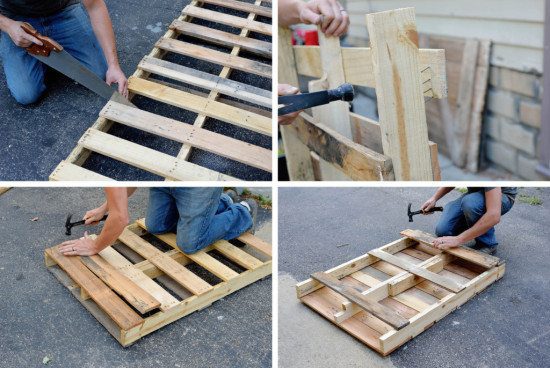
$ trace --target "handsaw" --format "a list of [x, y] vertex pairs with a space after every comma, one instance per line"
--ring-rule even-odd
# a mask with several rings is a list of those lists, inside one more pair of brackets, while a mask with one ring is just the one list
[[25, 49], [29, 54], [45, 64], [58, 71], [104, 98], [130, 106], [135, 106], [122, 95], [119, 92], [97, 76], [73, 57], [58, 43], [52, 39], [42, 35], [28, 23], [23, 23], [21, 27], [27, 33], [40, 40], [44, 44], [41, 46], [34, 43]]

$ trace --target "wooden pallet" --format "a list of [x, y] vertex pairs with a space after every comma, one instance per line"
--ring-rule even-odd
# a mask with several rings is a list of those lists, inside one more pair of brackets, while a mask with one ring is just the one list
[[[144, 336], [191, 313], [209, 306], [214, 302], [272, 273], [271, 245], [247, 232], [236, 239], [247, 246], [240, 248], [227, 241], [219, 241], [194, 254], [184, 254], [176, 247], [176, 235], [171, 233], [154, 237], [146, 232], [144, 218], [126, 228], [116, 244], [91, 257], [66, 257], [59, 253], [57, 245], [45, 250], [46, 266], [72, 293], [95, 318], [124, 346], [128, 346]], [[161, 249], [151, 243], [162, 243]], [[155, 241], [146, 240], [147, 236]]]
[[[249, 37], [251, 32], [272, 36], [271, 25], [256, 20], [257, 16], [271, 17], [271, 8], [261, 5], [262, 1], [257, 1], [253, 4], [239, 1], [197, 0], [184, 8], [180, 17], [173, 21], [168, 31], [159, 40], [149, 55], [144, 57], [129, 80], [129, 90], [132, 96], [139, 95], [163, 104], [171, 105], [198, 114], [194, 121], [182, 122], [118, 103], [112, 100], [108, 102], [93, 125], [80, 139], [77, 146], [67, 158], [59, 164], [50, 176], [50, 180], [111, 180], [107, 177], [82, 167], [93, 152], [171, 180], [192, 180], [215, 181], [239, 180], [231, 176], [188, 162], [193, 147], [271, 173], [272, 171], [272, 151], [237, 139], [210, 131], [202, 127], [208, 119], [214, 119], [267, 136], [272, 136], [271, 91], [263, 89], [228, 79], [234, 69], [271, 79], [271, 43]], [[114, 122], [152, 134], [182, 144], [179, 154], [175, 157], [108, 133]], [[219, 75], [210, 74], [163, 59], [170, 53], [205, 61], [223, 66]], [[238, 35], [192, 23], [193, 19], [205, 20], [241, 30]], [[249, 13], [246, 18], [206, 9], [205, 4], [237, 10]], [[266, 63], [248, 58], [241, 51], [264, 58]], [[219, 51], [208, 46], [223, 46], [225, 51]], [[198, 39], [201, 45], [189, 42]]]
[[319, 31], [319, 46], [292, 46], [290, 42], [291, 31], [283, 28], [279, 28], [279, 83], [298, 85], [298, 75], [320, 79], [309, 82], [309, 91], [332, 89], [345, 82], [360, 86], [376, 89], [380, 123], [349, 111], [349, 106], [343, 101], [312, 109], [312, 114], [302, 113], [294, 125], [281, 127], [290, 180], [410, 180], [431, 181], [440, 179], [437, 145], [429, 141], [425, 110], [425, 98], [446, 98], [445, 50], [419, 49], [414, 9], [408, 8], [386, 12], [367, 14], [366, 18], [371, 47], [341, 47], [338, 38], [327, 38]]
[[431, 245], [434, 239], [432, 235], [416, 230], [406, 230], [401, 233], [404, 237], [330, 270], [313, 274], [311, 278], [296, 285], [298, 298], [305, 304], [382, 355], [386, 356], [408, 341], [421, 333], [463, 304], [504, 275], [505, 265], [500, 259], [463, 247], [442, 252]]

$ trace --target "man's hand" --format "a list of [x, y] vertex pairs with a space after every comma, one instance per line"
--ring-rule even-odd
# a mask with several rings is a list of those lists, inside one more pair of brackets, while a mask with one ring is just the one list
[[20, 47], [26, 48], [32, 45], [33, 43], [41, 46], [44, 44], [40, 40], [24, 31], [22, 27], [22, 22], [16, 21], [12, 21], [10, 20], [5, 30], [16, 45]]
[[106, 75], [106, 82], [109, 86], [113, 83], [118, 83], [118, 92], [126, 98], [128, 98], [128, 82], [126, 77], [119, 65], [111, 65], [108, 69]]
[[447, 237], [442, 237], [435, 239], [433, 244], [435, 248], [442, 250], [445, 250], [450, 248], [454, 248], [460, 246], [462, 243], [459, 238], [460, 237], [454, 236], [445, 236]]
[[437, 200], [433, 197], [432, 197], [426, 201], [421, 207], [421, 212], [422, 210], [425, 215], [427, 214], [431, 214], [429, 211], [433, 208], [435, 207]]
[[328, 37], [333, 36], [337, 37], [341, 36], [347, 32], [350, 23], [348, 14], [340, 3], [335, 0], [310, 0], [302, 7], [299, 16], [302, 23], [321, 25], [321, 31]]
[[85, 225], [97, 225], [99, 222], [107, 212], [107, 206], [105, 202], [103, 205], [99, 207], [86, 212], [86, 213], [83, 218], [84, 221], [85, 219]]
[[89, 256], [97, 254], [99, 251], [96, 246], [96, 241], [89, 237], [87, 232], [85, 232], [84, 237], [75, 240], [71, 240], [64, 242], [60, 245], [59, 250], [63, 255], [68, 256]]
[[[286, 84], [281, 84], [279, 85], [278, 86], [278, 95], [281, 96], [298, 94], [299, 93], [299, 89], [293, 86]], [[290, 125], [298, 116], [300, 112], [299, 111], [293, 113], [281, 116], [278, 117], [278, 123], [281, 125]]]

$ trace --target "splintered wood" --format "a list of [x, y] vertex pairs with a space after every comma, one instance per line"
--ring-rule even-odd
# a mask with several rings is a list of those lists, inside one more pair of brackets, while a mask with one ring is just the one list
[[498, 258], [464, 247], [442, 251], [432, 247], [434, 236], [417, 230], [406, 230], [401, 233], [404, 237], [327, 271], [312, 273], [311, 278], [296, 285], [297, 297], [305, 304], [335, 324], [379, 353], [385, 356], [427, 329], [503, 276], [505, 271], [505, 264]]
[[[194, 121], [179, 121], [119, 103], [113, 100], [108, 102], [91, 128], [87, 130], [67, 159], [61, 162], [50, 176], [50, 180], [110, 180], [110, 178], [83, 167], [90, 155], [94, 153], [148, 172], [168, 180], [205, 181], [222, 181], [242, 179], [204, 167], [189, 161], [192, 149], [202, 150], [268, 173], [272, 173], [272, 158], [270, 149], [205, 129], [205, 123], [213, 119], [268, 137], [272, 135], [271, 112], [271, 91], [228, 79], [234, 69], [252, 75], [271, 78], [272, 43], [254, 38], [251, 32], [272, 36], [272, 25], [259, 20], [258, 16], [271, 18], [272, 9], [259, 0], [252, 4], [239, 1], [195, 0], [184, 8], [180, 17], [173, 21], [165, 35], [157, 42], [151, 53], [143, 58], [134, 74], [129, 79], [129, 89], [131, 97], [139, 95], [160, 104], [170, 105], [198, 114]], [[176, 157], [130, 141], [108, 132], [114, 123], [182, 144], [179, 153]], [[222, 66], [221, 72], [216, 75], [165, 60], [177, 55]], [[196, 24], [194, 20], [210, 22], [215, 25], [230, 26], [236, 33]], [[245, 13], [245, 17], [227, 14], [236, 10]]]
[[309, 83], [310, 91], [315, 91], [334, 88], [345, 82], [376, 89], [380, 123], [349, 112], [347, 103], [340, 102], [312, 109], [312, 114], [302, 113], [294, 125], [281, 128], [290, 180], [412, 180], [425, 181], [440, 180], [440, 171], [437, 153], [437, 145], [429, 141], [424, 98], [447, 98], [447, 89], [444, 50], [420, 49], [413, 7], [366, 15], [366, 21], [371, 44], [371, 48], [341, 47], [338, 38], [327, 38], [319, 31], [319, 46], [291, 46], [290, 41], [291, 33], [281, 27], [279, 31], [279, 82], [298, 86], [298, 75], [317, 78]]
[[145, 240], [144, 236], [153, 237], [146, 232], [145, 220], [141, 219], [126, 228], [116, 244], [91, 257], [67, 257], [61, 254], [56, 246], [45, 250], [46, 266], [72, 293], [95, 318], [124, 346], [128, 346], [144, 336], [191, 313], [204, 308], [216, 301], [272, 273], [272, 259], [271, 245], [249, 233], [244, 234], [236, 240], [245, 247], [238, 247], [230, 242], [221, 240], [194, 254], [184, 254], [176, 246], [176, 235], [172, 233], [154, 236], [168, 251], [162, 250], [150, 241]]

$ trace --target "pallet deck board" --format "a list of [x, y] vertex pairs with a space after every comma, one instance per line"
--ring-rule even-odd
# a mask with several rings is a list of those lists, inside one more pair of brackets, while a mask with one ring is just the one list
[[[175, 234], [171, 233], [157, 236], [160, 240], [169, 239], [174, 246], [170, 251], [161, 251], [141, 237], [149, 233], [140, 230], [145, 223], [143, 218], [136, 223], [128, 226], [116, 245], [105, 248], [98, 255], [81, 262], [79, 257], [66, 257], [60, 254], [55, 246], [45, 250], [46, 266], [52, 273], [99, 322], [124, 346], [128, 346], [148, 334], [189, 314], [207, 307], [216, 301], [271, 274], [272, 270], [272, 261], [270, 257], [248, 269], [237, 273], [207, 253], [215, 249], [214, 244], [192, 255], [182, 253], [177, 247]], [[157, 301], [156, 305], [160, 305], [160, 309], [145, 308], [133, 310], [129, 301], [119, 297], [114, 291], [121, 292], [124, 287], [132, 289], [136, 293], [142, 295], [146, 294]], [[210, 285], [196, 274], [186, 279], [185, 286], [181, 287], [181, 268], [194, 263], [223, 277], [220, 283]], [[105, 279], [106, 283], [96, 276], [91, 270], [98, 262], [103, 269], [107, 268], [111, 274], [116, 273], [119, 277]], [[186, 291], [194, 287], [198, 288], [196, 294]], [[207, 290], [201, 289], [201, 285], [208, 285]], [[248, 248], [243, 248], [238, 250], [245, 253]], [[141, 257], [129, 250], [133, 248]], [[120, 245], [130, 243], [130, 248]], [[179, 296], [181, 300], [176, 299], [172, 294]]]
[[271, 18], [272, 16], [271, 9], [263, 6], [257, 5], [235, 0], [200, 0], [204, 3], [221, 6], [249, 13], [253, 13], [258, 15], [267, 17]]
[[[490, 259], [492, 267], [480, 267], [483, 253], [472, 250], [470, 254], [443, 252], [426, 245], [433, 236], [429, 234], [408, 230], [401, 233], [406, 237], [371, 251], [364, 255], [325, 272], [314, 273], [311, 278], [296, 285], [297, 297], [306, 305], [380, 354], [385, 356], [427, 329], [503, 276], [505, 271], [505, 264], [496, 257]], [[397, 328], [379, 315], [368, 309], [372, 303], [377, 303], [407, 322], [401, 329]], [[453, 292], [447, 288], [453, 284], [461, 285]], [[363, 305], [364, 301], [368, 301], [369, 305]]]
[[[162, 138], [182, 145], [178, 154], [173, 156], [159, 151], [163, 148], [150, 149], [144, 145], [122, 140], [108, 131], [117, 122], [104, 115], [100, 115], [90, 129], [82, 137], [67, 158], [60, 163], [50, 175], [50, 180], [62, 181], [87, 180], [113, 180], [94, 171], [103, 170], [94, 164], [93, 169], [84, 169], [85, 162], [96, 152], [100, 160], [119, 162], [168, 180], [232, 181], [242, 179], [231, 177], [233, 170], [229, 165], [237, 164], [257, 169], [252, 175], [264, 175], [272, 172], [271, 146], [267, 149], [248, 142], [248, 138], [263, 142], [265, 137], [241, 134], [240, 129], [246, 129], [264, 136], [272, 137], [272, 91], [231, 79], [231, 72], [239, 70], [246, 76], [262, 76], [262, 82], [272, 78], [272, 44], [267, 36], [260, 40], [250, 37], [250, 32], [258, 32], [271, 37], [271, 17], [259, 19], [258, 15], [266, 16], [273, 11], [258, 0], [253, 4], [239, 1], [221, 2], [211, 10], [201, 7], [217, 4], [195, 0], [172, 22], [169, 28], [149, 54], [144, 57], [129, 80], [130, 100], [137, 96], [148, 98], [147, 110], [155, 112], [166, 108], [166, 104], [198, 114], [192, 122], [181, 122], [173, 119], [168, 123], [163, 116], [138, 109], [146, 117], [156, 121], [155, 128], [125, 120], [122, 124], [143, 131], [158, 135], [157, 141], [162, 145]], [[224, 165], [214, 171], [203, 166], [211, 167], [207, 160], [196, 167], [187, 164], [196, 158], [190, 152], [195, 148], [213, 153], [228, 160], [219, 160]], [[197, 71], [184, 65], [191, 58], [205, 60], [201, 65], [212, 63], [222, 66], [221, 72], [216, 75], [206, 72], [208, 65]], [[196, 23], [194, 18], [227, 25], [239, 32], [217, 30], [215, 24], [211, 24], [211, 28]], [[98, 132], [108, 135], [109, 144], [93, 141], [89, 136]], [[181, 133], [182, 128], [171, 129], [178, 124], [191, 126], [201, 131]], [[227, 11], [238, 8], [242, 11], [251, 10], [246, 16], [228, 15]], [[217, 124], [205, 125], [213, 120], [218, 120], [237, 127], [228, 129]], [[116, 145], [121, 143], [133, 153], [126, 156]], [[153, 164], [151, 157], [162, 163], [160, 168]], [[223, 134], [209, 134], [206, 129], [213, 129]], [[164, 134], [163, 128], [167, 123], [171, 132]], [[110, 100], [105, 107], [113, 106], [118, 101]], [[245, 168], [239, 167], [240, 176], [245, 176]], [[183, 55], [172, 58], [173, 52]], [[134, 110], [134, 117], [141, 114]], [[239, 138], [231, 138], [234, 134]]]

